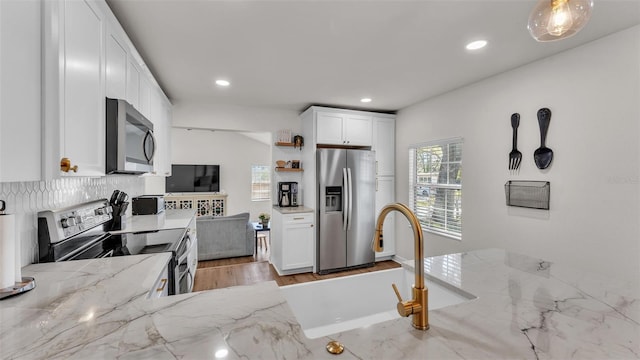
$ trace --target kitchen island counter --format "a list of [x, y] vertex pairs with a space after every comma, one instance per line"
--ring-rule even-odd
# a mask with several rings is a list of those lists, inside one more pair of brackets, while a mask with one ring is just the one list
[[0, 358], [48, 359], [57, 357], [74, 359], [211, 358], [226, 351], [226, 358], [335, 359], [323, 348], [330, 339], [340, 340], [347, 348], [340, 358], [393, 359], [436, 358], [460, 359], [497, 358], [545, 359], [588, 358], [640, 358], [640, 300], [637, 283], [616, 283], [615, 279], [572, 270], [537, 259], [496, 249], [488, 249], [425, 259], [426, 272], [460, 287], [478, 297], [474, 300], [429, 312], [431, 329], [425, 332], [412, 329], [409, 319], [399, 318], [367, 327], [312, 340], [306, 338], [275, 282], [179, 295], [153, 300], [145, 299], [155, 277], [166, 261], [167, 254], [145, 255], [30, 265], [23, 269], [23, 275], [36, 277], [37, 288], [29, 292], [0, 302]]

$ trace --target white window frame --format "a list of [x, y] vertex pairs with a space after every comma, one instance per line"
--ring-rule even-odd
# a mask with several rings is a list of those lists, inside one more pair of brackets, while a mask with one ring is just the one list
[[[409, 199], [410, 207], [419, 219], [422, 229], [425, 231], [458, 240], [462, 240], [462, 158], [463, 138], [454, 138], [409, 145]], [[451, 145], [459, 145], [459, 160], [438, 163], [438, 171], [434, 173], [418, 173], [417, 153], [418, 149], [432, 148], [437, 152], [437, 147], [445, 147], [448, 153]], [[444, 170], [446, 174], [446, 182], [438, 182]], [[456, 176], [451, 176], [453, 170], [458, 170], [453, 172]], [[435, 204], [443, 204], [438, 206]]]
[[[251, 201], [271, 201], [271, 170], [270, 166], [266, 165], [251, 165]], [[257, 181], [257, 175], [256, 171], [262, 171], [266, 172], [266, 182], [262, 181]], [[257, 196], [260, 194], [266, 194], [266, 198], [265, 196]], [[257, 186], [260, 189], [256, 189]]]

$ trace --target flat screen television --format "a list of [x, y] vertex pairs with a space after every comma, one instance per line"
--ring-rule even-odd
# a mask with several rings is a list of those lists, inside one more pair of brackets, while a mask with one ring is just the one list
[[220, 169], [220, 165], [194, 165], [172, 164], [172, 175], [166, 178], [166, 193], [185, 192], [220, 192], [220, 182], [219, 177]]

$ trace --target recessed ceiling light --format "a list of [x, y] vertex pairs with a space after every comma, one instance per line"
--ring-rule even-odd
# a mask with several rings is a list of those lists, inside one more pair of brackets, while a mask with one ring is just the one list
[[466, 45], [466, 49], [471, 50], [477, 50], [482, 48], [486, 46], [487, 45], [487, 41], [485, 40], [476, 40], [478, 41], [474, 41]]
[[368, 103], [372, 101], [372, 99], [370, 98], [362, 98], [360, 101], [364, 103]]
[[230, 82], [226, 80], [218, 79], [220, 80], [216, 80], [215, 83], [220, 86], [225, 86], [225, 87], [230, 85]]

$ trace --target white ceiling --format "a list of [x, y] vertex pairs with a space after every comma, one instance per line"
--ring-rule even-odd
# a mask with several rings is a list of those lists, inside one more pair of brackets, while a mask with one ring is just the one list
[[[363, 0], [214, 1], [210, 0], [106, 0], [160, 84], [173, 102], [195, 101], [301, 110], [312, 104], [386, 111], [394, 111], [431, 97], [585, 43], [640, 23], [640, 0], [595, 0], [593, 16], [584, 29], [572, 38], [552, 43], [539, 43], [531, 38], [526, 27], [528, 16], [537, 1], [521, 0], [424, 0], [420, 1], [392, 0], [381, 1]], [[488, 46], [475, 54], [464, 49], [466, 43], [480, 38], [489, 40]], [[229, 88], [220, 88], [212, 84], [217, 77], [231, 80]], [[373, 98], [370, 104], [359, 103], [362, 97]]]

